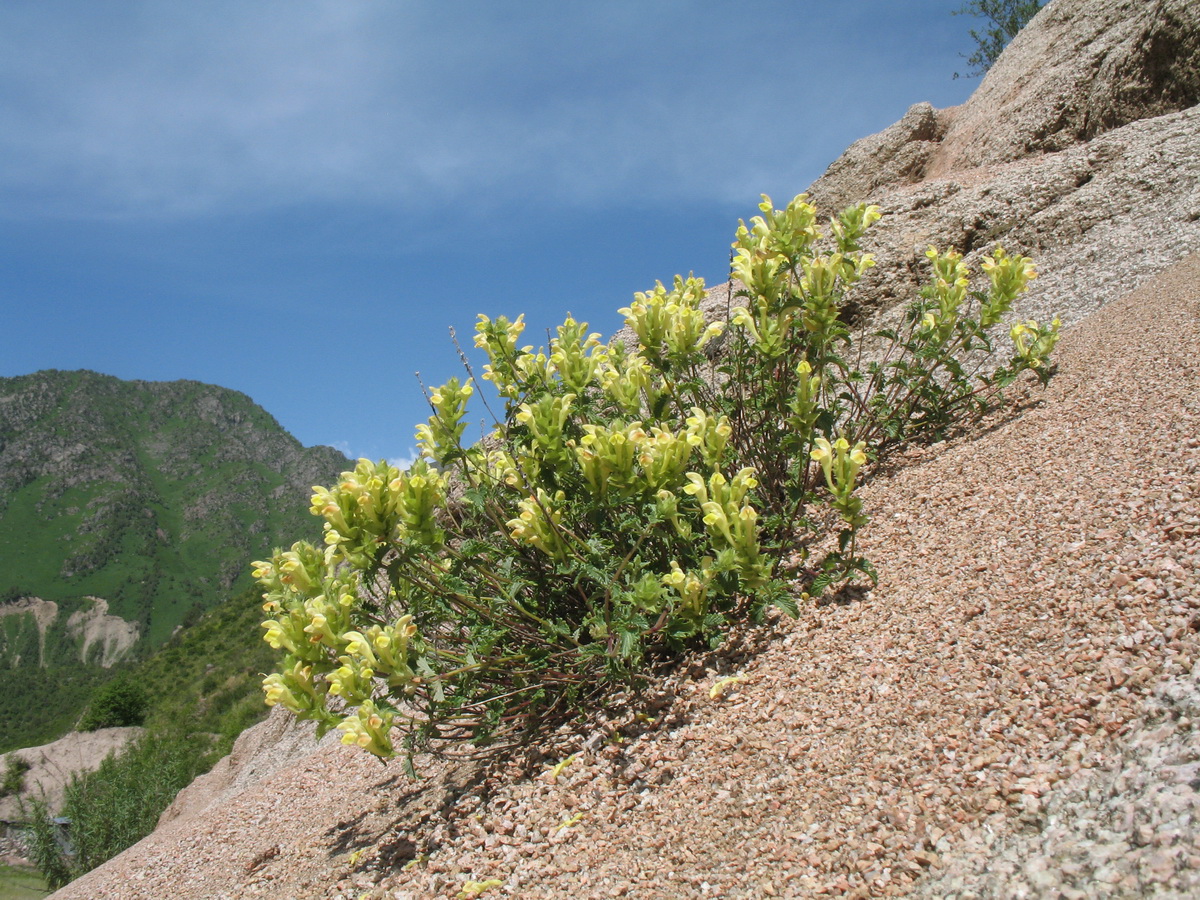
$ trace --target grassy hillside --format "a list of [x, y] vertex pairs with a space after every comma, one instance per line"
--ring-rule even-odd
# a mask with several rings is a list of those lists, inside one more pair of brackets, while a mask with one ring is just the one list
[[0, 692], [0, 754], [15, 749], [49, 743], [72, 729], [95, 689], [106, 681], [111, 673], [99, 667], [68, 665], [43, 668], [32, 666], [3, 669], [4, 690]]
[[[267, 714], [259, 681], [269, 667], [271, 652], [260, 636], [261, 596], [252, 588], [208, 611], [143, 661], [115, 665], [109, 675], [143, 691], [149, 700], [144, 733], [118, 753], [105, 760], [95, 772], [71, 780], [60, 808], [42, 810], [41, 816], [63, 814], [74, 822], [75, 857], [63, 857], [52, 840], [31, 839], [42, 849], [34, 853], [52, 884], [61, 884], [113, 856], [148, 833], [179, 790], [228, 752], [240, 732]], [[0, 873], [0, 893], [17, 875], [35, 885], [26, 873]], [[17, 672], [46, 672], [35, 667]]]
[[130, 678], [145, 688], [151, 700], [146, 726], [154, 731], [198, 732], [219, 735], [222, 744], [219, 755], [223, 755], [240, 732], [267, 714], [260, 683], [274, 663], [275, 652], [262, 640], [260, 589], [251, 588], [206, 613], [192, 626], [182, 631], [146, 660], [129, 668]]

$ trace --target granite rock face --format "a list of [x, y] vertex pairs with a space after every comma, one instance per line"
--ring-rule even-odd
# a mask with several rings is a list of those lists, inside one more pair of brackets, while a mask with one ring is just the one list
[[972, 267], [997, 244], [1034, 258], [1042, 275], [1018, 306], [1017, 315], [1041, 319], [1062, 314], [1064, 325], [1073, 324], [1200, 247], [1200, 109], [1135, 122], [1057, 153], [1039, 155], [999, 166], [964, 171], [914, 184], [872, 191], [859, 199], [878, 203], [886, 213], [872, 233], [869, 247], [880, 263], [861, 284], [861, 299], [869, 306], [887, 307], [894, 301], [909, 301], [928, 274], [923, 252], [929, 245], [960, 250]]
[[935, 153], [945, 136], [948, 115], [926, 102], [913, 104], [901, 120], [883, 131], [858, 140], [839, 157], [810, 189], [810, 193], [818, 198], [824, 207], [838, 209], [856, 202], [855, 198], [870, 194], [886, 187], [916, 183], [924, 178]]
[[880, 263], [863, 283], [860, 298], [869, 308], [909, 300], [927, 273], [922, 254], [928, 245], [961, 250], [971, 264], [997, 244], [1034, 257], [1043, 275], [1017, 312], [1022, 317], [1044, 318], [1060, 313], [1068, 326], [1200, 247], [1200, 4], [1185, 0], [1054, 0], [1015, 38], [966, 104], [943, 111], [918, 103], [896, 125], [852, 145], [809, 189], [812, 202], [829, 212], [860, 201], [880, 204], [886, 217], [872, 231], [870, 248]]
[[930, 165], [931, 176], [1063, 150], [1135, 121], [1181, 111], [1200, 103], [1200, 7], [1190, 0], [1054, 0], [1013, 41], [967, 103], [950, 114], [946, 134]]
[[1131, 123], [1188, 109], [1200, 103], [1200, 6], [1188, 0], [1055, 0], [1018, 34], [965, 105], [940, 111], [920, 102], [892, 127], [854, 143], [811, 188], [812, 196], [823, 205], [837, 208], [856, 201], [878, 189], [1065, 150]]
[[1191, 725], [1200, 712], [1200, 665], [1188, 675], [1164, 680], [1155, 690], [1144, 715], [1114, 749], [1107, 765], [1080, 771], [1055, 787], [1038, 813], [1022, 815], [1018, 827], [982, 829], [954, 853], [945, 857], [941, 869], [913, 891], [913, 896], [928, 899], [954, 897], [963, 900], [987, 897], [1058, 897], [1072, 899], [1129, 897], [1187, 898], [1200, 895], [1200, 857], [1196, 856], [1200, 818], [1200, 734]]

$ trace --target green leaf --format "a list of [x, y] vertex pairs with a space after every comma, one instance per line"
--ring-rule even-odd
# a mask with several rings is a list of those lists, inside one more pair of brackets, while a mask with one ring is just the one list
[[624, 631], [620, 633], [618, 641], [618, 652], [622, 658], [627, 659], [633, 656], [639, 644], [640, 635], [633, 631]]
[[869, 560], [864, 557], [858, 557], [855, 561], [855, 568], [867, 575], [870, 579], [873, 585], [878, 585], [878, 574], [875, 568]]

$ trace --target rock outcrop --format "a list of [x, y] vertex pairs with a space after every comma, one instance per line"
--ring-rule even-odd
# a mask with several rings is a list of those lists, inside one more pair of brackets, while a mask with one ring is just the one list
[[138, 624], [108, 613], [109, 601], [98, 597], [86, 597], [91, 606], [73, 612], [67, 621], [67, 633], [80, 643], [80, 662], [87, 663], [92, 657], [104, 668], [110, 668], [114, 663], [123, 658], [139, 639], [140, 631]]
[[[207, 773], [200, 776], [178, 794], [175, 800], [163, 813], [159, 821], [159, 827], [196, 815], [213, 804], [218, 803], [259, 783], [276, 772], [309, 756], [317, 749], [314, 723], [301, 722], [281, 707], [276, 707], [268, 718], [243, 732], [238, 738], [230, 754], [222, 759]], [[326, 735], [325, 744], [335, 744], [340, 735]]]
[[[28, 617], [25, 621], [37, 631], [37, 655], [17, 652], [10, 655], [8, 661], [13, 668], [24, 661], [25, 665], [45, 666], [45, 656], [46, 631], [58, 618], [58, 605], [52, 601], [47, 601], [37, 597], [22, 597], [8, 603], [0, 604], [0, 619], [8, 617]], [[0, 638], [0, 653], [2, 653], [4, 641]], [[20, 626], [13, 631], [19, 632]]]
[[1200, 6], [1189, 0], [1054, 0], [1015, 38], [965, 105], [943, 111], [918, 103], [894, 126], [855, 143], [808, 189], [813, 203], [829, 212], [860, 201], [880, 204], [886, 217], [873, 230], [870, 245], [880, 264], [861, 285], [865, 304], [879, 306], [910, 298], [927, 273], [922, 254], [928, 245], [957, 248], [972, 261], [998, 243], [1035, 258], [1043, 275], [1019, 310], [1022, 317], [1047, 318], [1060, 312], [1069, 325], [1200, 247]]
[[1188, 109], [1200, 102], [1200, 7], [1190, 0], [1122, 0], [1113, 3], [1090, 0], [1054, 0], [1014, 40], [967, 103], [948, 116], [946, 132], [930, 162], [929, 176], [936, 177], [953, 172], [1064, 150], [1131, 123]]
[[915, 104], [895, 126], [854, 143], [810, 189], [815, 199], [832, 208], [862, 200], [879, 189], [1065, 150], [1131, 123], [1186, 110], [1200, 103], [1200, 7], [1189, 0], [1054, 0], [1013, 41], [966, 104], [940, 111], [925, 103]]
[[913, 104], [901, 120], [883, 131], [863, 138], [856, 142], [836, 160], [810, 190], [826, 208], [839, 209], [886, 187], [917, 183], [925, 177], [931, 160], [944, 137], [949, 118], [947, 111], [939, 111], [927, 102]]

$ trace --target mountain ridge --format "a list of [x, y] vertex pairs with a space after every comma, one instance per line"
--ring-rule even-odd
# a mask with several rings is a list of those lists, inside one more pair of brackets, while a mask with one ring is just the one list
[[[331, 446], [304, 447], [265, 410], [242, 392], [194, 381], [127, 381], [91, 370], [50, 370], [0, 379], [0, 666], [20, 681], [36, 676], [27, 667], [56, 670], [55, 679], [69, 666], [83, 667], [85, 676], [163, 644], [180, 626], [250, 585], [249, 562], [318, 528], [307, 510], [312, 485], [332, 482], [350, 461]], [[36, 743], [55, 734], [25, 735]], [[5, 711], [16, 699], [0, 706], [0, 721], [6, 721]]]

